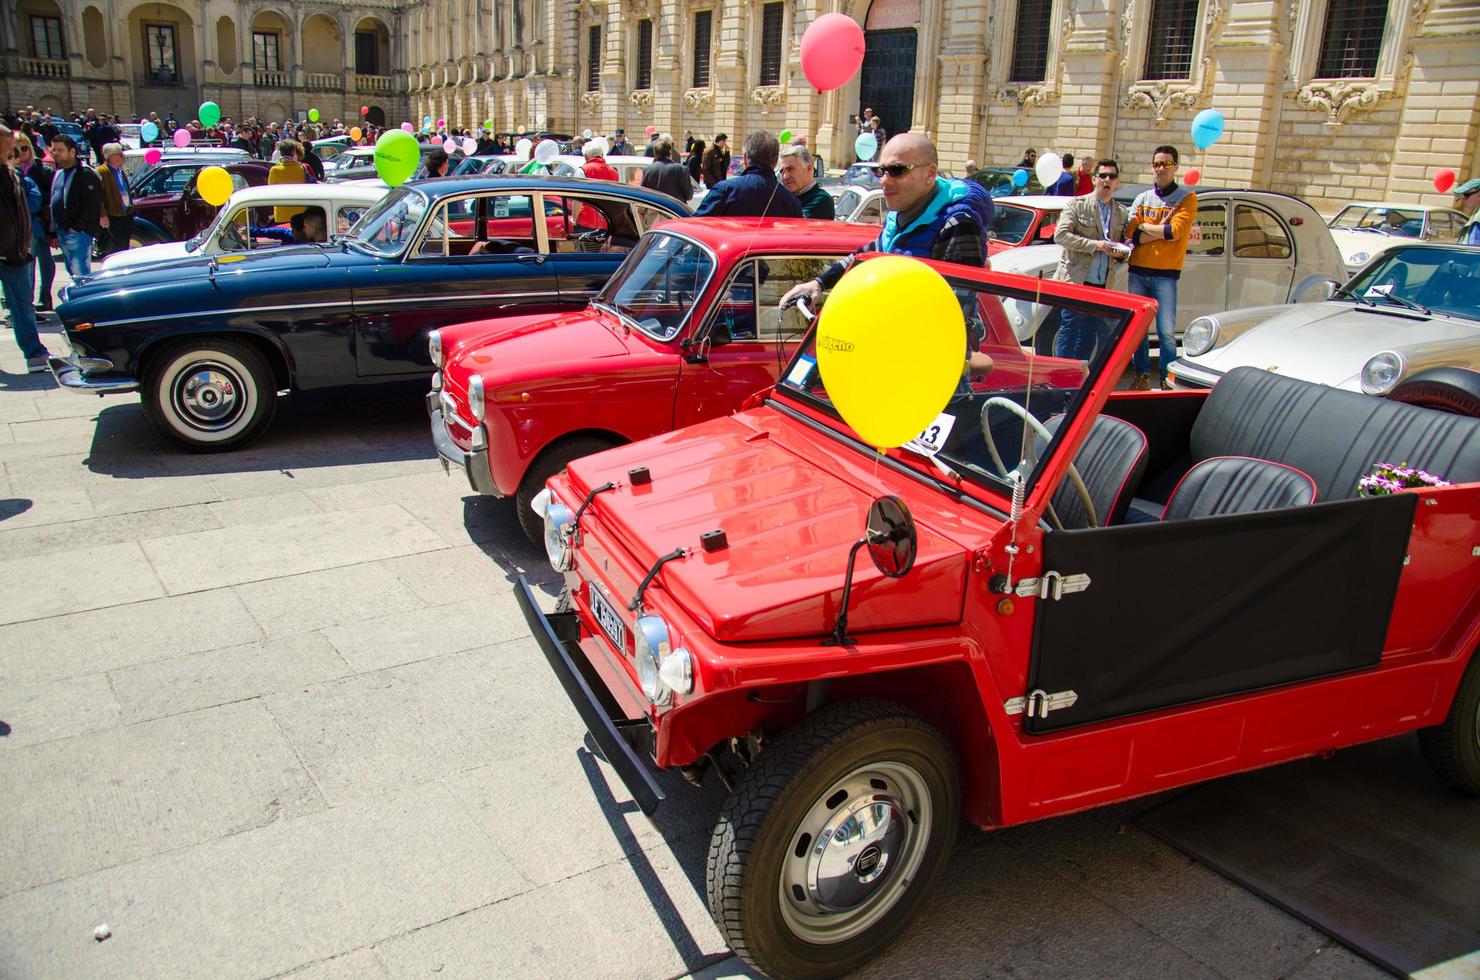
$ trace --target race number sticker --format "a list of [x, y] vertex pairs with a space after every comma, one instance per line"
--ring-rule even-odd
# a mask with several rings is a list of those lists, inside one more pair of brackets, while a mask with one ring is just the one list
[[805, 386], [810, 378], [816, 365], [816, 361], [813, 357], [804, 356], [799, 358], [788, 374], [787, 380], [790, 384], [800, 387]]
[[906, 447], [923, 454], [933, 457], [942, 450], [956, 420], [954, 416], [942, 412], [919, 436], [907, 443]]

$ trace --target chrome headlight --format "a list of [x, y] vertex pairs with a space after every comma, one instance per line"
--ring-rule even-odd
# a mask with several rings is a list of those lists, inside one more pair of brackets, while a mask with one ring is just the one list
[[430, 359], [433, 366], [439, 369], [443, 367], [443, 352], [442, 343], [439, 330], [434, 329], [429, 332], [427, 341]]
[[1346, 264], [1350, 267], [1357, 267], [1366, 263], [1371, 258], [1371, 253], [1367, 251], [1359, 251], [1352, 254], [1348, 259]]
[[635, 657], [639, 680], [644, 694], [653, 705], [667, 704], [671, 693], [660, 677], [660, 665], [670, 654], [670, 631], [662, 617], [650, 615], [641, 617], [636, 621], [634, 635]]
[[686, 695], [693, 691], [693, 668], [691, 655], [685, 648], [678, 648], [660, 661], [658, 672], [660, 680], [670, 689], [676, 693]]
[[572, 538], [574, 514], [547, 489], [542, 491], [531, 501], [535, 512], [543, 514], [545, 525], [545, 543], [548, 559], [555, 570], [561, 572], [569, 571], [573, 563], [573, 547]]
[[1382, 351], [1370, 358], [1364, 365], [1360, 374], [1360, 383], [1362, 391], [1370, 395], [1385, 395], [1392, 390], [1403, 377], [1406, 365], [1406, 361], [1400, 353], [1393, 351]]
[[1189, 356], [1197, 356], [1205, 353], [1213, 348], [1217, 342], [1219, 331], [1218, 321], [1209, 317], [1197, 317], [1189, 324], [1184, 332], [1183, 341], [1185, 353]]
[[468, 398], [469, 410], [474, 419], [479, 422], [483, 422], [485, 414], [484, 384], [480, 374], [472, 374], [469, 379], [468, 390]]

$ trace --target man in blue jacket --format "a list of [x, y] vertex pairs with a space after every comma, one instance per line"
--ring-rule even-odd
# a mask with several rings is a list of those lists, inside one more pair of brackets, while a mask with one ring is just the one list
[[695, 212], [696, 216], [719, 216], [804, 217], [799, 199], [778, 181], [775, 173], [780, 153], [779, 140], [767, 131], [756, 131], [747, 136], [744, 146], [746, 166], [742, 173], [714, 184]]

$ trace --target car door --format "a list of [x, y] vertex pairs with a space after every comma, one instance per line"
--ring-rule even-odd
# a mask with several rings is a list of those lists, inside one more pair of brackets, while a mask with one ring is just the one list
[[1295, 267], [1294, 236], [1284, 222], [1273, 210], [1249, 201], [1235, 199], [1226, 309], [1235, 309], [1286, 303], [1293, 287]]
[[681, 427], [734, 412], [748, 396], [773, 385], [806, 331], [807, 323], [796, 308], [779, 309], [780, 298], [796, 284], [814, 279], [842, 256], [770, 256], [750, 258], [738, 265], [702, 324], [692, 333], [677, 387], [674, 426]]
[[435, 203], [400, 260], [358, 266], [351, 275], [354, 293], [356, 362], [361, 377], [430, 373], [431, 368], [425, 340], [429, 331], [449, 324], [522, 313], [557, 312], [571, 306], [561, 302], [556, 270], [550, 262], [545, 224], [533, 220], [537, 195], [531, 192], [490, 192], [445, 198]]
[[1229, 257], [1226, 243], [1227, 213], [1231, 203], [1226, 197], [1207, 201], [1199, 200], [1197, 217], [1191, 230], [1182, 272], [1178, 282], [1177, 302], [1179, 331], [1195, 317], [1229, 309], [1228, 296]]
[[562, 302], [577, 306], [585, 304], [602, 288], [638, 241], [644, 229], [675, 215], [652, 206], [594, 193], [547, 193], [542, 195], [550, 241], [551, 261], [557, 271]]

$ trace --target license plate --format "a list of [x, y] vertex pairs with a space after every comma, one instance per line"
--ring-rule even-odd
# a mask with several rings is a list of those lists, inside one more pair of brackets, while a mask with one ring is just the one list
[[593, 614], [601, 628], [618, 652], [625, 654], [626, 649], [625, 634], [625, 626], [615, 611], [595, 587], [592, 585], [588, 587], [589, 601]]

